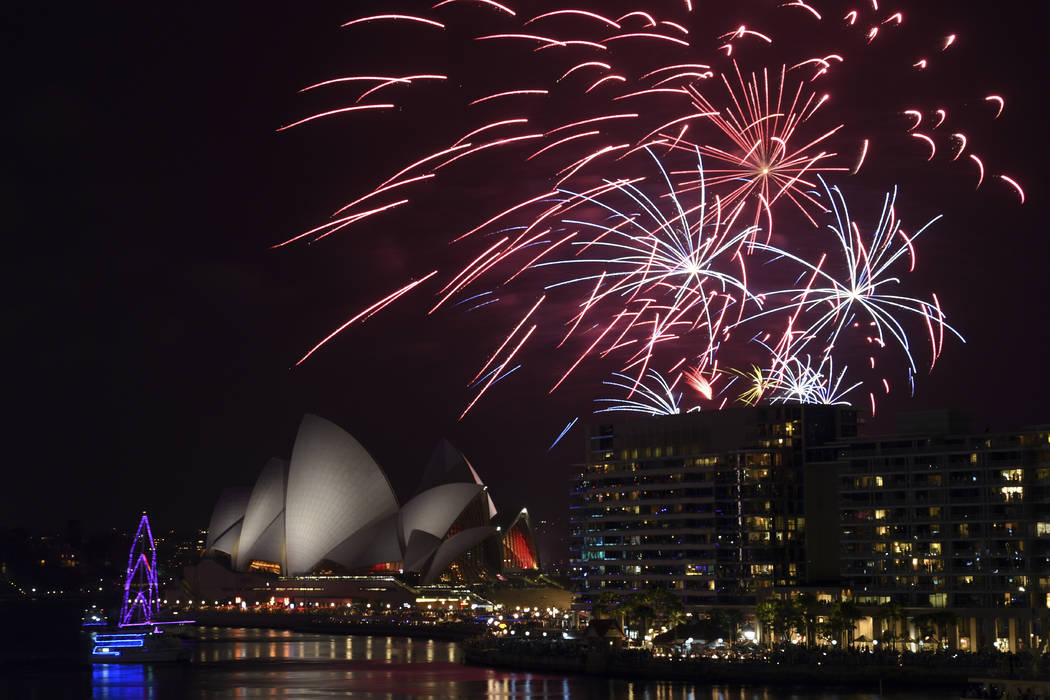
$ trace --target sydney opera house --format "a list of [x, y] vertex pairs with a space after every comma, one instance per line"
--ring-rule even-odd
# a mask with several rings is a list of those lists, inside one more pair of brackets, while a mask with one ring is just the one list
[[467, 459], [444, 440], [437, 446], [412, 497], [400, 505], [385, 472], [354, 437], [326, 419], [307, 414], [302, 421], [289, 460], [270, 459], [251, 488], [228, 488], [222, 492], [209, 523], [204, 562], [187, 576], [191, 588], [228, 593], [263, 587], [270, 591], [318, 590], [333, 595], [339, 587], [352, 596], [353, 581], [387, 582], [390, 593], [405, 586], [458, 585], [499, 580], [504, 574], [537, 571], [539, 566], [534, 536], [525, 509], [500, 523], [489, 491]]

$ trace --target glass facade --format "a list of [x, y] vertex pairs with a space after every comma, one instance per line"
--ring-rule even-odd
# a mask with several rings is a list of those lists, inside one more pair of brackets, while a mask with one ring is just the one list
[[570, 534], [570, 570], [578, 607], [587, 608], [599, 594], [659, 587], [675, 591], [687, 609], [718, 605], [751, 605], [773, 588], [836, 577], [837, 552], [833, 542], [821, 542], [822, 536], [810, 537], [807, 550], [807, 528], [835, 518], [834, 504], [821, 508], [822, 495], [834, 489], [835, 473], [808, 473], [803, 458], [805, 447], [856, 435], [856, 415], [854, 411], [822, 406], [779, 406], [731, 409], [711, 414], [692, 414], [620, 421], [593, 426], [588, 437], [587, 460], [573, 477]]
[[999, 640], [1013, 650], [1029, 644], [1032, 637], [1047, 634], [1039, 625], [1050, 609], [1046, 572], [1050, 565], [1050, 427], [1005, 434], [910, 434], [851, 441], [812, 451], [811, 461], [825, 460], [839, 472], [839, 502], [841, 525], [841, 567], [843, 582], [860, 604], [892, 601], [918, 613], [944, 607], [962, 618], [956, 632], [961, 646], [982, 649]]

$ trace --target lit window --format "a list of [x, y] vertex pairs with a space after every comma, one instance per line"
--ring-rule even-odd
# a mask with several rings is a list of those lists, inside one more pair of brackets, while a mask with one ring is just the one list
[[1010, 487], [1003, 487], [1000, 489], [1005, 501], [1014, 501], [1023, 499], [1023, 487], [1017, 486], [1012, 486]]

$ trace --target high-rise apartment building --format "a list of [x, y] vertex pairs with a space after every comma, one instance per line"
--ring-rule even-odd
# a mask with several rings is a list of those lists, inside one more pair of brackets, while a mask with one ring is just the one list
[[625, 592], [659, 586], [676, 592], [688, 611], [715, 605], [751, 606], [775, 587], [833, 582], [838, 579], [838, 536], [837, 477], [834, 465], [810, 466], [805, 461], [806, 450], [831, 442], [851, 439], [857, 435], [855, 410], [836, 407], [788, 405], [730, 409], [716, 412], [613, 420], [590, 427], [586, 458], [573, 477], [570, 519], [570, 571], [578, 607], [586, 609], [601, 592]]
[[999, 434], [972, 434], [965, 416], [943, 412], [907, 415], [894, 435], [849, 440], [808, 450], [810, 468], [839, 472], [841, 532], [841, 573], [843, 584], [860, 604], [900, 603], [912, 616], [947, 608], [959, 618], [951, 633], [957, 648], [1018, 650], [1046, 639], [1050, 604], [1050, 425]]

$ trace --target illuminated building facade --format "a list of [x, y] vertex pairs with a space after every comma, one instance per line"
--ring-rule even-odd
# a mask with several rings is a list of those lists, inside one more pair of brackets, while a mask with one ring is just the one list
[[972, 434], [966, 417], [941, 411], [906, 416], [895, 435], [845, 441], [811, 451], [812, 461], [839, 470], [842, 579], [858, 603], [874, 606], [892, 601], [901, 605], [912, 617], [946, 608], [959, 618], [950, 633], [952, 647], [985, 651], [993, 647], [1015, 651], [1046, 639], [1050, 604], [1050, 425], [1002, 434]]
[[750, 606], [777, 587], [833, 581], [839, 576], [835, 469], [811, 468], [804, 460], [806, 448], [856, 436], [856, 411], [835, 407], [790, 405], [737, 408], [714, 412], [615, 420], [589, 429], [586, 460], [572, 479], [570, 522], [570, 570], [577, 608], [586, 608], [605, 591], [620, 593], [655, 587], [670, 589], [679, 596], [686, 610], [699, 610], [715, 605]]
[[502, 566], [504, 572], [534, 572], [540, 570], [540, 563], [530, 518], [527, 510], [523, 508], [514, 518], [502, 534], [501, 543]]

